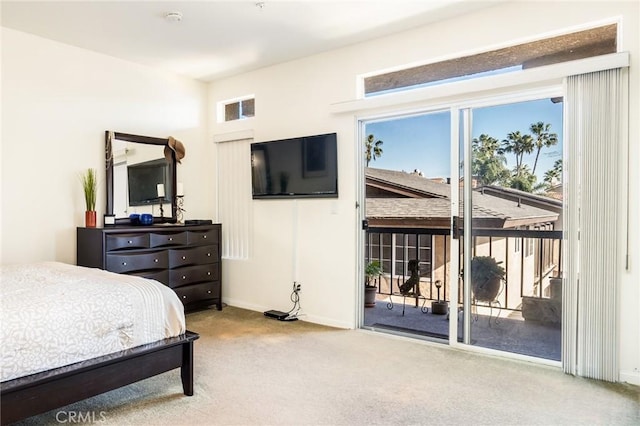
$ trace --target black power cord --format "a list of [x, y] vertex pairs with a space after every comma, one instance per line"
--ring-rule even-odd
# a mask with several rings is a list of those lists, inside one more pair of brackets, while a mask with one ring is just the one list
[[286, 321], [298, 320], [298, 315], [301, 309], [300, 298], [301, 284], [294, 281], [293, 286], [293, 290], [290, 297], [291, 300], [294, 304], [291, 310], [287, 312], [287, 317], [283, 319]]

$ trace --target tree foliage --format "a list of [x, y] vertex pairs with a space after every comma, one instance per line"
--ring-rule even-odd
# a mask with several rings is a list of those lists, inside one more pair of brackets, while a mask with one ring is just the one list
[[561, 181], [562, 175], [562, 159], [557, 159], [554, 163], [553, 167], [545, 172], [543, 180], [550, 185], [554, 184]]
[[[482, 134], [472, 141], [473, 160], [472, 171], [477, 180], [479, 185], [499, 185], [516, 189], [527, 192], [545, 193], [551, 188], [552, 184], [561, 180], [562, 170], [562, 160], [557, 160], [553, 168], [545, 172], [543, 181], [539, 183], [536, 173], [539, 158], [543, 149], [552, 147], [558, 143], [558, 135], [551, 132], [551, 125], [539, 121], [532, 124], [529, 128], [531, 134], [523, 134], [519, 131], [514, 131], [507, 134], [506, 138], [501, 141], [487, 134]], [[535, 152], [535, 157], [533, 168], [524, 163], [524, 156]], [[515, 166], [509, 171], [505, 154], [512, 154], [515, 159]]]
[[533, 138], [527, 134], [523, 135], [518, 131], [508, 133], [507, 138], [502, 141], [502, 150], [506, 153], [514, 153], [516, 160], [516, 165], [514, 170], [519, 173], [522, 169], [522, 166], [524, 155], [532, 153], [534, 149], [534, 145]]
[[536, 152], [536, 155], [533, 167], [532, 172], [535, 175], [537, 165], [540, 153], [543, 148], [548, 147], [546, 148], [556, 145], [558, 142], [558, 138], [556, 133], [552, 133], [549, 131], [551, 126], [550, 124], [546, 124], [542, 122], [533, 123], [530, 127], [530, 130], [533, 135]]
[[371, 160], [375, 160], [377, 158], [381, 157], [383, 151], [382, 149], [383, 141], [376, 139], [373, 134], [369, 134], [365, 142], [365, 152], [366, 166], [368, 167]]
[[477, 178], [479, 185], [504, 185], [510, 175], [510, 173], [506, 166], [506, 159], [502, 151], [498, 140], [485, 134], [481, 134], [478, 138], [473, 139], [472, 144], [473, 155], [472, 170], [473, 175]]
[[537, 179], [535, 175], [533, 175], [528, 165], [524, 164], [518, 168], [514, 169], [512, 175], [509, 179], [507, 185], [508, 187], [526, 192], [532, 192]]

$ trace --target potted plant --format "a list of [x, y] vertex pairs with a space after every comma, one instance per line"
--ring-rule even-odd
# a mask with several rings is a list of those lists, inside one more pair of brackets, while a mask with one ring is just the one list
[[380, 276], [382, 273], [382, 268], [380, 263], [377, 259], [368, 263], [365, 269], [365, 307], [374, 307], [375, 303], [377, 288], [375, 281], [375, 278]]
[[477, 256], [472, 259], [471, 264], [471, 282], [475, 300], [493, 302], [499, 293], [501, 282], [505, 275], [505, 270], [493, 257], [487, 256]]
[[85, 200], [86, 207], [85, 216], [85, 227], [96, 227], [96, 217], [97, 217], [95, 209], [96, 201], [97, 183], [96, 170], [90, 167], [81, 177]]

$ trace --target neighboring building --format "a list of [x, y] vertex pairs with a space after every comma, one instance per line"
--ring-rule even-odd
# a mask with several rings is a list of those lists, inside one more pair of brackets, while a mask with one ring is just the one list
[[539, 208], [554, 212], [558, 214], [558, 219], [554, 224], [554, 230], [562, 230], [562, 211], [563, 207], [562, 196], [562, 184], [554, 186], [548, 195], [542, 195], [530, 193], [515, 189], [496, 186], [484, 186], [477, 189], [483, 193], [517, 202], [518, 204], [522, 204]]
[[[418, 258], [422, 277], [421, 294], [431, 297], [435, 280], [441, 280], [445, 288], [444, 296], [448, 299], [448, 285], [451, 280], [449, 257], [451, 219], [450, 184], [442, 183], [410, 173], [390, 170], [366, 168], [366, 216], [370, 229], [367, 240], [367, 260], [379, 259], [386, 274], [392, 278], [393, 284], [381, 286], [381, 292], [390, 293], [396, 291], [397, 281], [405, 279], [408, 260]], [[545, 203], [544, 197], [524, 193], [514, 198], [511, 190], [500, 192], [496, 187], [476, 189], [473, 195], [473, 230], [480, 235], [474, 237], [473, 255], [490, 255], [503, 263], [507, 273], [507, 285], [519, 283], [519, 291], [512, 291], [505, 295], [504, 307], [515, 308], [520, 305], [522, 295], [534, 295], [543, 293], [538, 283], [543, 279], [542, 287], [547, 288], [547, 278], [559, 268], [559, 243], [533, 238], [506, 237], [496, 230], [553, 230], [560, 217], [562, 204], [550, 199]]]

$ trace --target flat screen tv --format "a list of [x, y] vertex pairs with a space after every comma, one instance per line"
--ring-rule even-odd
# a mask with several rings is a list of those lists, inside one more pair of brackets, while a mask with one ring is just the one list
[[170, 169], [170, 164], [163, 158], [126, 166], [127, 167], [128, 187], [129, 206], [140, 206], [158, 203], [157, 188], [157, 184], [164, 184], [165, 196], [162, 203], [172, 203], [168, 196], [173, 193]]
[[280, 198], [295, 198], [338, 197], [337, 154], [337, 138], [336, 133], [325, 134], [253, 143], [251, 147], [252, 192], [253, 199]]

